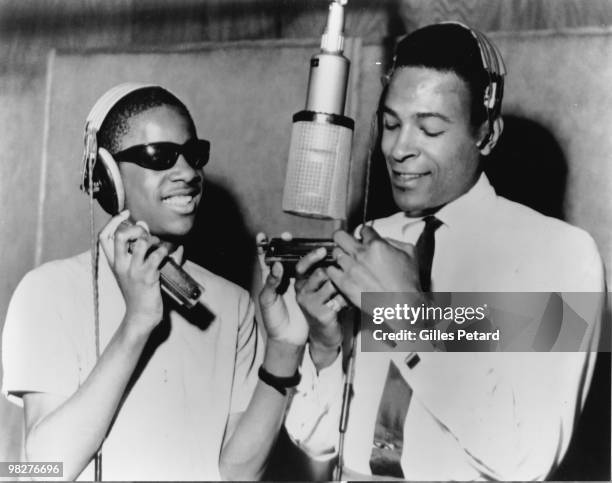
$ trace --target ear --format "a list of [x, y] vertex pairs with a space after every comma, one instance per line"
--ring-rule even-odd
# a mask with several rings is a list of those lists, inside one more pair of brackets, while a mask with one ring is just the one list
[[[496, 145], [503, 131], [504, 125], [502, 117], [498, 116], [493, 122], [493, 131], [490, 135], [488, 141], [482, 146], [479, 146], [482, 142], [481, 140], [478, 144], [480, 152], [483, 156], [488, 156]], [[489, 131], [488, 127], [485, 122], [484, 126], [486, 126], [484, 133], [480, 138], [482, 140], [485, 138]]]

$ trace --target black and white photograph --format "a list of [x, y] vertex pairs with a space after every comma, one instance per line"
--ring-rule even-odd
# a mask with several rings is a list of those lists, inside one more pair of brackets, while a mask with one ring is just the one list
[[0, 480], [89, 481], [611, 481], [612, 157], [612, 0], [0, 0], [0, 386]]

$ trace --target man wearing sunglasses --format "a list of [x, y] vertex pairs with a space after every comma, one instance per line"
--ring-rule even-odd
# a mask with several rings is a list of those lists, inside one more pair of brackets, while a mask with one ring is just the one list
[[[192, 230], [203, 191], [203, 168], [209, 159], [210, 142], [198, 139], [193, 121], [183, 102], [159, 86], [132, 89], [111, 107], [97, 131], [96, 165], [118, 173], [116, 178], [92, 175], [84, 180], [86, 187], [93, 186], [101, 206], [115, 215], [101, 232], [97, 282], [92, 303], [92, 267], [90, 253], [45, 264], [28, 274], [15, 292], [8, 312], [3, 342], [4, 375], [3, 392], [25, 408], [26, 437], [25, 450], [29, 461], [62, 461], [64, 479], [94, 479], [92, 457], [100, 450], [103, 480], [183, 480], [254, 479], [261, 475], [288, 399], [288, 389], [300, 382], [297, 368], [308, 330], [305, 324], [289, 320], [281, 298], [276, 294], [283, 268], [274, 267], [259, 297], [268, 340], [264, 349], [254, 319], [253, 304], [245, 290], [182, 258], [181, 240]], [[160, 267], [169, 255], [204, 288], [195, 309], [179, 308], [173, 301], [163, 298], [160, 288]]]

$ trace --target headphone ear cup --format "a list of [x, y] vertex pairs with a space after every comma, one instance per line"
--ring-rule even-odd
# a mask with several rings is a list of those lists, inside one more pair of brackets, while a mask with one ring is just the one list
[[94, 167], [93, 178], [94, 186], [98, 186], [99, 188], [95, 196], [102, 208], [111, 215], [115, 215], [124, 210], [125, 202], [125, 193], [118, 165], [110, 153], [105, 148], [99, 148], [97, 160]]
[[504, 123], [502, 118], [498, 116], [493, 122], [489, 129], [488, 133], [483, 140], [479, 143], [478, 148], [482, 155], [486, 156], [491, 153], [491, 152], [497, 143], [501, 134], [503, 130]]

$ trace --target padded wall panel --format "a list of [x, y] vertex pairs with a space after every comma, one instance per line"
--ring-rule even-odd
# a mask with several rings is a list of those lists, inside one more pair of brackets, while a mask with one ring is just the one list
[[[492, 38], [499, 45], [509, 70], [503, 114], [533, 121], [549, 132], [560, 147], [559, 163], [567, 163], [567, 172], [563, 211], [566, 221], [585, 229], [595, 238], [608, 269], [608, 287], [612, 284], [612, 131], [612, 30], [570, 30], [558, 33], [545, 32], [493, 34]], [[530, 177], [542, 161], [535, 155], [530, 159], [517, 159], [517, 169], [528, 186]], [[541, 179], [541, 191], [546, 194], [551, 188], [554, 172], [550, 179]], [[521, 140], [515, 139], [518, 149]], [[551, 172], [558, 168], [550, 165]]]

